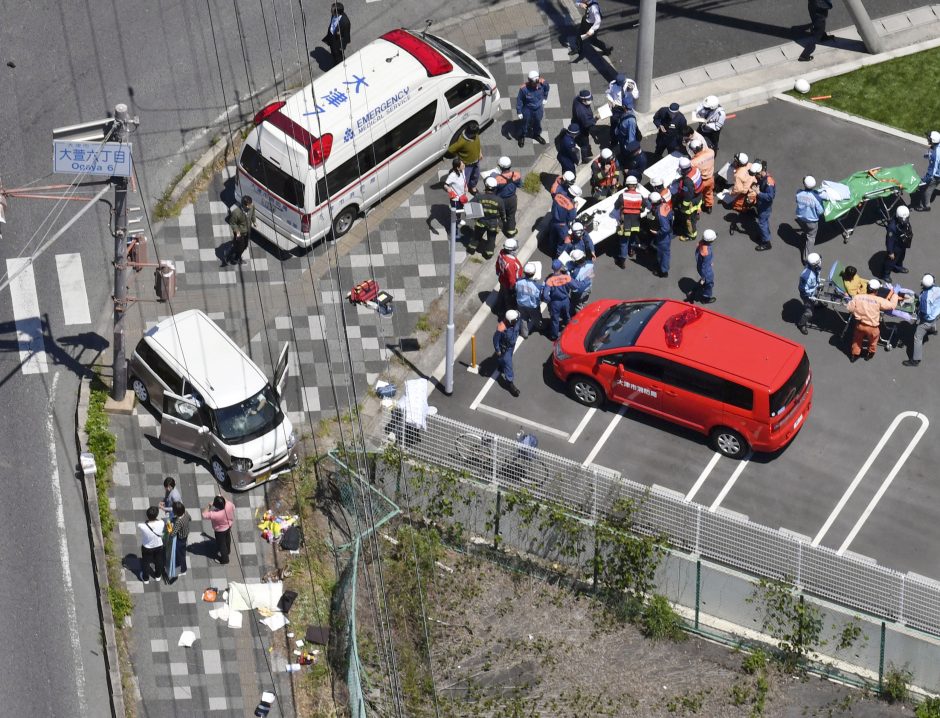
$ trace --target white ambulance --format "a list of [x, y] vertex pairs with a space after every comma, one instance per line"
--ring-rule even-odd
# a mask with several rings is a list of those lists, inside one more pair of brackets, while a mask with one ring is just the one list
[[250, 195], [255, 202], [258, 232], [282, 249], [306, 248], [329, 233], [338, 238], [348, 232], [357, 217], [423, 168], [439, 159], [459, 133], [473, 121], [483, 127], [491, 123], [498, 109], [500, 96], [491, 72], [469, 54], [439, 37], [396, 29], [381, 36], [287, 100], [274, 102], [257, 113], [238, 160], [237, 196]]

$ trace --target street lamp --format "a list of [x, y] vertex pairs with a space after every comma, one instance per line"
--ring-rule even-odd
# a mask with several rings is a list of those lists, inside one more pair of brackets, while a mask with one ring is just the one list
[[455, 358], [455, 324], [454, 315], [456, 268], [456, 238], [457, 234], [458, 214], [462, 214], [466, 219], [475, 219], [483, 216], [483, 211], [481, 205], [477, 203], [469, 203], [458, 209], [452, 201], [451, 206], [451, 217], [448, 298], [448, 322], [446, 328], [446, 346], [444, 390], [449, 396], [453, 391], [453, 370]]

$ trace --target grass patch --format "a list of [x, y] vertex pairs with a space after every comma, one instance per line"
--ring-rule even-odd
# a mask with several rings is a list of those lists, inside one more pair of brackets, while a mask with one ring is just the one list
[[[859, 69], [855, 71], [816, 82], [812, 86], [809, 96], [832, 95], [831, 99], [818, 101], [816, 103], [892, 126], [916, 135], [924, 136], [935, 128], [935, 119], [940, 113], [940, 97], [935, 89], [940, 82], [940, 47]], [[789, 95], [804, 99], [809, 98], [792, 90]]]
[[522, 190], [532, 195], [535, 195], [539, 193], [542, 187], [539, 174], [535, 172], [528, 172], [523, 181]]
[[88, 412], [85, 428], [88, 439], [88, 450], [94, 455], [96, 467], [95, 484], [106, 564], [108, 597], [115, 625], [115, 636], [123, 692], [125, 715], [129, 718], [136, 716], [136, 701], [130, 669], [129, 646], [125, 621], [133, 613], [133, 601], [128, 591], [122, 585], [120, 571], [120, 559], [115, 553], [112, 537], [115, 521], [110, 508], [109, 491], [112, 484], [112, 469], [115, 459], [116, 437], [110, 430], [109, 419], [104, 407], [108, 397], [108, 388], [97, 372], [91, 379]]
[[462, 274], [458, 274], [455, 279], [454, 286], [456, 294], [461, 295], [466, 291], [471, 282], [470, 278]]

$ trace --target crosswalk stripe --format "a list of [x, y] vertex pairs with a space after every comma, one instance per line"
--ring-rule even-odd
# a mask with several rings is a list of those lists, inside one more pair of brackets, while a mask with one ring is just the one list
[[86, 324], [90, 323], [90, 314], [81, 256], [79, 253], [56, 254], [56, 262], [62, 301], [64, 321], [64, 325]]
[[48, 373], [48, 361], [44, 341], [34, 274], [30, 259], [26, 258], [6, 259], [8, 277], [22, 269], [21, 273], [12, 280], [9, 285], [22, 369], [23, 374]]

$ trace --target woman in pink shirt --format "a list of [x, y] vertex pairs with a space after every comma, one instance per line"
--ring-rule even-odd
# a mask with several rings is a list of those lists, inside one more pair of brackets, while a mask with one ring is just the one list
[[235, 504], [220, 495], [215, 497], [212, 504], [203, 509], [202, 514], [203, 519], [208, 519], [211, 523], [214, 533], [220, 564], [228, 564], [231, 547], [231, 528], [234, 522], [235, 514]]

